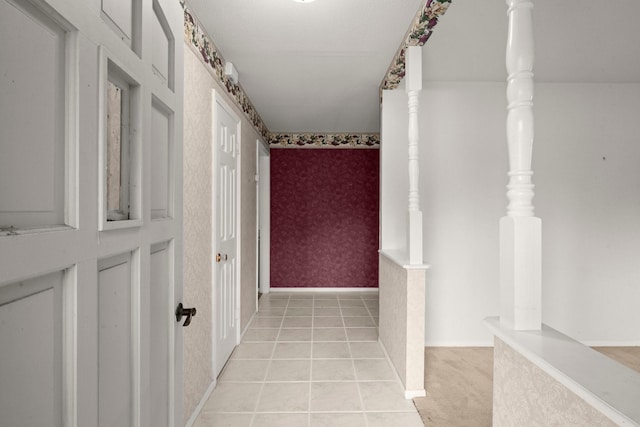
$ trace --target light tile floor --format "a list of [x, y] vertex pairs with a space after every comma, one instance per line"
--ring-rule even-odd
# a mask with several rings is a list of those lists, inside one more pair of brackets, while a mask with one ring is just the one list
[[218, 379], [218, 384], [196, 422], [194, 427], [263, 427], [267, 426], [282, 427], [423, 427], [422, 422], [412, 401], [404, 399], [402, 389], [377, 340], [378, 310], [378, 293], [271, 293], [260, 298], [259, 311]]

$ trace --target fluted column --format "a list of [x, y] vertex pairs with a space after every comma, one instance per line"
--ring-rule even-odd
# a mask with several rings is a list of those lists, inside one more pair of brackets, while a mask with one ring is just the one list
[[517, 330], [539, 330], [541, 326], [541, 219], [534, 217], [534, 207], [532, 202], [534, 195], [532, 163], [532, 151], [534, 136], [533, 98], [534, 86], [533, 74], [534, 52], [533, 23], [532, 15], [533, 0], [507, 0], [509, 27], [506, 53], [508, 114], [507, 119], [507, 138], [509, 154], [509, 179], [507, 195], [508, 202], [507, 215], [500, 220], [500, 277], [501, 299], [501, 321]]
[[408, 232], [407, 239], [409, 260], [410, 264], [423, 264], [422, 223], [422, 213], [420, 209], [419, 190], [418, 186], [419, 178], [419, 95], [422, 88], [422, 70], [421, 47], [417, 46], [409, 46], [405, 52], [406, 64], [406, 90], [408, 97], [408, 167], [409, 179], [408, 202]]

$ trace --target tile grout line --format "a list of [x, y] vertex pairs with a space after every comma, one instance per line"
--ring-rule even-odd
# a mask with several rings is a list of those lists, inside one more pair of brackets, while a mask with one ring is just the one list
[[[253, 426], [257, 415], [257, 409], [263, 394], [266, 382], [268, 372], [271, 365], [277, 344], [279, 335], [282, 328], [282, 324], [284, 321], [284, 314], [283, 314], [280, 327], [276, 336], [270, 358], [267, 364], [260, 390], [256, 402], [250, 424], [250, 426]], [[285, 307], [285, 314], [288, 307], [289, 299], [287, 299], [287, 304]]]
[[[365, 426], [369, 427], [369, 420], [366, 412], [359, 381], [357, 383], [358, 396], [359, 395], [361, 406], [362, 406], [363, 416], [365, 420]], [[351, 350], [351, 343], [349, 340], [349, 348], [350, 354], [352, 358], [352, 362], [355, 376], [356, 376], [356, 380], [358, 380], [358, 376], [355, 367], [355, 361], [353, 357], [353, 353]], [[361, 299], [364, 305], [364, 301], [361, 297]], [[365, 306], [366, 308], [366, 303]]]
[[315, 295], [312, 300], [311, 317], [311, 332], [310, 355], [309, 362], [310, 366], [309, 375], [308, 398], [308, 414], [307, 421], [309, 427], [311, 426], [311, 419], [312, 415], [311, 411], [312, 391], [313, 365], [313, 361], [314, 343], [315, 345], [314, 337], [315, 315]]

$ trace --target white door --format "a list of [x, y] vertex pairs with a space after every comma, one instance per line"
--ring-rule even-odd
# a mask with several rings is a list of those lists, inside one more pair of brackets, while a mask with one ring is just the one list
[[216, 250], [214, 287], [215, 291], [214, 313], [216, 337], [214, 344], [215, 357], [215, 376], [219, 374], [238, 342], [238, 305], [239, 297], [237, 252], [238, 216], [238, 189], [237, 170], [239, 151], [239, 120], [233, 116], [230, 109], [214, 96], [214, 136], [215, 206], [214, 211], [215, 231], [214, 246]]
[[174, 311], [182, 296], [182, 56], [183, 12], [176, 0], [0, 0], [0, 426], [71, 427], [182, 426], [182, 326], [176, 322]]
[[257, 158], [258, 176], [259, 178], [257, 183], [258, 207], [258, 277], [259, 293], [270, 293], [270, 155], [268, 150], [261, 141], [257, 141]]

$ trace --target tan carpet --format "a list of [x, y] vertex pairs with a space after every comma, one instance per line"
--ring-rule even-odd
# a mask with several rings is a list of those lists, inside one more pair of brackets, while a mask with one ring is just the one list
[[425, 351], [425, 385], [427, 396], [422, 398], [415, 398], [414, 402], [426, 426], [460, 427], [467, 426], [480, 427], [491, 426], [492, 414], [492, 392], [493, 348], [461, 348], [427, 347]]
[[624, 365], [636, 371], [640, 372], [640, 347], [594, 347], [592, 348]]
[[[440, 347], [425, 347], [425, 381], [426, 397], [413, 399], [426, 427], [479, 427], [492, 426], [492, 396], [493, 348], [465, 347], [450, 348]], [[640, 373], [640, 347], [596, 347], [594, 349]]]

